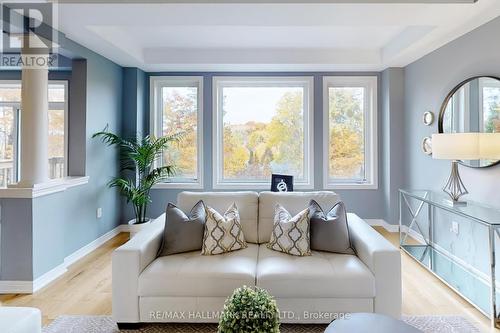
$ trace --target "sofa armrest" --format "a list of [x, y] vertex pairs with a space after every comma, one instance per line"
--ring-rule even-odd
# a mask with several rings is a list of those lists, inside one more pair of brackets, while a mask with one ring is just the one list
[[348, 213], [348, 227], [352, 245], [355, 250], [357, 255], [372, 272], [375, 278], [376, 296], [374, 302], [374, 312], [392, 316], [398, 319], [401, 315], [402, 299], [401, 258], [399, 250], [363, 220], [354, 214]]
[[162, 241], [164, 221], [164, 216], [162, 215], [141, 231], [126, 243], [115, 250], [112, 256], [112, 306], [113, 318], [116, 322], [125, 323], [135, 323], [140, 321], [139, 312], [138, 282], [140, 273], [155, 259]]

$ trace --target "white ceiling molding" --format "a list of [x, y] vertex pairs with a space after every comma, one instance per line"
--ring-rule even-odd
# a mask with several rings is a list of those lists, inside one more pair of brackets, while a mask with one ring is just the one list
[[52, 2], [65, 3], [89, 3], [94, 4], [117, 3], [123, 4], [124, 3], [137, 3], [146, 4], [150, 3], [171, 4], [468, 4], [475, 3], [479, 0], [146, 0], [142, 1], [134, 0], [51, 0]]
[[390, 67], [403, 67], [438, 48], [500, 15], [500, 0], [462, 1], [397, 1], [365, 1], [361, 4], [346, 0], [341, 3], [317, 1], [298, 2], [253, 3], [238, 1], [224, 3], [153, 1], [147, 4], [107, 1], [96, 3], [67, 0], [58, 2], [59, 29], [70, 38], [123, 66], [140, 68], [146, 71], [222, 71], [241, 70], [278, 71], [282, 70], [297, 71], [317, 70], [378, 71]]

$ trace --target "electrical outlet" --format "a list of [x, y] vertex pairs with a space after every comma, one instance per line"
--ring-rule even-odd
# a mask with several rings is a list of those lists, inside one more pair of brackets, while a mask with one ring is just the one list
[[454, 221], [452, 221], [452, 225], [450, 231], [455, 234], [458, 235], [459, 233], [459, 226], [458, 222]]
[[97, 208], [96, 215], [99, 220], [102, 216], [102, 208], [98, 207], [100, 208]]

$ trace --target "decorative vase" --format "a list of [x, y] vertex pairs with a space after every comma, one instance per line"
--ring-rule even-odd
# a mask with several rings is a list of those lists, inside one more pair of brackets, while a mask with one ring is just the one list
[[129, 220], [128, 222], [130, 233], [130, 238], [134, 237], [137, 233], [151, 225], [152, 219], [150, 218], [146, 218], [146, 222], [140, 223], [136, 223], [136, 218]]

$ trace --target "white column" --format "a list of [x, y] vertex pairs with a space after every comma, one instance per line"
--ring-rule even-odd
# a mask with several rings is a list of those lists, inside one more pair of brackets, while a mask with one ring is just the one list
[[17, 187], [33, 188], [35, 184], [40, 184], [48, 181], [48, 68], [27, 65], [22, 67], [22, 76], [20, 137], [20, 179]]

